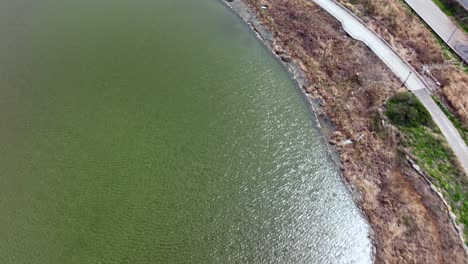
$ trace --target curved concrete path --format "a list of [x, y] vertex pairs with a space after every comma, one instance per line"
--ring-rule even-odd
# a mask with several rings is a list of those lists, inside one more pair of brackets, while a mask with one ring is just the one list
[[427, 91], [428, 87], [418, 72], [414, 70], [411, 66], [394, 51], [388, 43], [371, 30], [358, 18], [348, 10], [338, 3], [332, 0], [312, 0], [341, 22], [345, 31], [352, 37], [365, 43], [392, 71], [402, 82], [405, 82], [405, 86], [416, 95], [428, 110], [437, 126], [439, 127], [463, 168], [467, 176], [468, 174], [468, 149], [465, 143], [456, 129], [447, 117], [430, 96]]

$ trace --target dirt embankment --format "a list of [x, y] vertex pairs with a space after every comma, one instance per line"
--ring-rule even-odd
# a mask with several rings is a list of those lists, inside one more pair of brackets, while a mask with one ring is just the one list
[[338, 0], [356, 14], [374, 30], [380, 34], [384, 39], [390, 43], [395, 50], [417, 70], [423, 72], [423, 66], [428, 66], [432, 74], [441, 84], [441, 88], [439, 91], [439, 96], [463, 122], [465, 126], [468, 126], [468, 74], [458, 66], [443, 63], [449, 59], [444, 58], [444, 51], [429, 28], [425, 26], [423, 22], [400, 0]]
[[[463, 245], [454, 228], [445, 206], [423, 178], [407, 165], [404, 154], [399, 151], [400, 135], [394, 128], [382, 124], [380, 113], [385, 101], [400, 89], [401, 84], [386, 66], [363, 44], [347, 36], [338, 22], [327, 13], [307, 0], [243, 0], [256, 14], [257, 18], [272, 34], [275, 40], [273, 44], [275, 52], [285, 61], [293, 60], [299, 65], [306, 76], [308, 84], [303, 87], [310, 98], [319, 98], [324, 102], [322, 114], [328, 116], [337, 128], [329, 140], [337, 145], [343, 165], [342, 169], [344, 177], [351, 187], [362, 194], [358, 201], [360, 207], [366, 215], [374, 232], [373, 242], [376, 248], [376, 263], [467, 263], [467, 257]], [[343, 144], [346, 139], [351, 139], [354, 143], [349, 145]], [[262, 9], [260, 5], [268, 5], [268, 10]]]

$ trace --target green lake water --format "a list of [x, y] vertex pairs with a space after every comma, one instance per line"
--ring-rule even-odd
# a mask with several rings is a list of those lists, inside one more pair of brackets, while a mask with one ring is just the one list
[[272, 57], [246, 25], [219, 0], [0, 0], [0, 264], [41, 263], [312, 263], [369, 263], [371, 247], [367, 225], [354, 204], [326, 150], [326, 146], [303, 96], [280, 64]]

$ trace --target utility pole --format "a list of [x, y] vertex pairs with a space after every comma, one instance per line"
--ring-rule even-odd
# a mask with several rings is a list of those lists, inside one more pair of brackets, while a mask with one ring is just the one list
[[412, 71], [410, 71], [407, 77], [403, 83], [401, 87], [405, 87], [404, 86], [410, 77], [410, 76], [412, 73]]

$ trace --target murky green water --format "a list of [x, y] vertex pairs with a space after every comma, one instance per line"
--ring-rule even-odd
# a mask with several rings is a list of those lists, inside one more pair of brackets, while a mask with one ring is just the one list
[[268, 53], [246, 26], [218, 0], [59, 0], [0, 0], [0, 263], [340, 263], [369, 263], [370, 242], [367, 238], [367, 228], [326, 154], [326, 148], [312, 120], [307, 104], [282, 67]]

